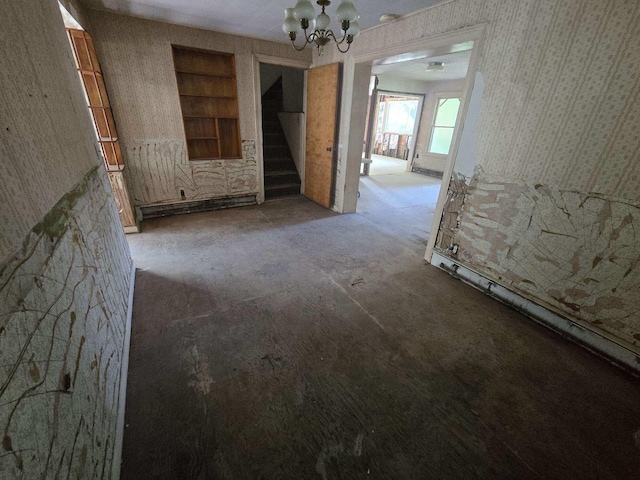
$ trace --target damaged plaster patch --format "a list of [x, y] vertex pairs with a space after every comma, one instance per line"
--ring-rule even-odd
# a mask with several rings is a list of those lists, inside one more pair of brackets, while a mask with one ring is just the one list
[[125, 172], [135, 206], [142, 206], [160, 203], [170, 203], [188, 200], [201, 200], [232, 195], [256, 193], [258, 189], [258, 172], [255, 154], [255, 140], [242, 140], [242, 159], [206, 160], [188, 161], [186, 145], [183, 140], [151, 140], [129, 145], [125, 150], [127, 165]]
[[[553, 186], [510, 181], [486, 175], [478, 168], [465, 193], [462, 186], [453, 188], [458, 195], [463, 195], [466, 200], [452, 204], [449, 224], [443, 222], [445, 241], [440, 244], [445, 248], [454, 243], [459, 245], [458, 259], [473, 269], [524, 295], [571, 317], [586, 321], [631, 344], [640, 345], [640, 298], [637, 294], [640, 284], [640, 231], [634, 227], [640, 224], [640, 208], [635, 204], [617, 198], [557, 189]], [[456, 207], [461, 207], [457, 225], [453, 220]]]
[[436, 242], [436, 248], [444, 250], [449, 250], [450, 254], [453, 254], [455, 239], [455, 235], [458, 229], [465, 202], [469, 192], [470, 188], [464, 175], [454, 172], [449, 187], [443, 209], [443, 212]]

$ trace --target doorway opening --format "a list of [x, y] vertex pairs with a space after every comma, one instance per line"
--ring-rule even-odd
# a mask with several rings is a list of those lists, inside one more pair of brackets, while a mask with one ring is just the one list
[[446, 172], [453, 160], [455, 141], [459, 133], [462, 108], [466, 100], [468, 75], [474, 44], [473, 40], [455, 44], [389, 56], [371, 61], [371, 70], [368, 105], [366, 116], [356, 213], [393, 212], [394, 223], [403, 222], [408, 234], [417, 236], [426, 247]]
[[[407, 171], [407, 166], [411, 151], [419, 126], [424, 99], [424, 95], [416, 95], [409, 92], [393, 92], [376, 90], [376, 98], [371, 97], [370, 102], [371, 107], [368, 113], [371, 117], [371, 121], [367, 126], [371, 125], [371, 131], [365, 130], [365, 138], [363, 156], [372, 160], [367, 168], [369, 174], [374, 176], [379, 174], [400, 173]], [[371, 81], [375, 84], [378, 79], [374, 76]]]
[[304, 177], [304, 139], [305, 69], [259, 62], [261, 109], [263, 168], [264, 199], [269, 200], [287, 196], [300, 194]]

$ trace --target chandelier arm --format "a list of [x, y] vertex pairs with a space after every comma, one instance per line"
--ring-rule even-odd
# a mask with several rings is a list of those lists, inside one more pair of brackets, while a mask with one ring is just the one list
[[351, 43], [347, 43], [347, 48], [344, 50], [343, 51], [340, 47], [340, 44], [343, 42], [336, 42], [336, 46], [338, 50], [342, 53], [345, 53], [350, 49]]
[[327, 35], [329, 37], [333, 38], [334, 42], [338, 45], [343, 44], [347, 37], [346, 30], [341, 40], [339, 42], [337, 39], [335, 36], [335, 35], [332, 30], [328, 30]]
[[306, 43], [313, 43], [315, 39], [317, 36], [317, 30], [315, 30], [309, 34], [307, 34], [307, 29], [305, 29], [303, 30], [305, 37]]
[[291, 40], [292, 47], [297, 51], [301, 51], [305, 49], [308, 44], [312, 44], [317, 36], [317, 30], [311, 33], [312, 34], [307, 34], [307, 29], [304, 29], [305, 43], [299, 46], [296, 46], [295, 41], [296, 40]]
[[292, 46], [295, 50], [300, 51], [304, 50], [308, 42], [303, 44], [299, 47], [295, 45], [294, 40], [291, 40], [291, 42]]

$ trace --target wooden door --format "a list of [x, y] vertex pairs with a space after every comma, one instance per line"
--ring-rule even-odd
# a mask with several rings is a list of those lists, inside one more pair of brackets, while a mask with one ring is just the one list
[[115, 124], [101, 70], [97, 58], [92, 38], [86, 31], [75, 29], [67, 29], [76, 61], [76, 65], [84, 87], [88, 106], [91, 112], [103, 157], [108, 171], [122, 171], [124, 167], [124, 162], [116, 131]]
[[336, 157], [336, 144], [340, 94], [341, 66], [340, 62], [324, 66], [313, 68], [308, 71], [307, 91], [305, 182], [305, 196], [326, 208], [330, 208], [333, 200], [333, 188], [335, 175]]

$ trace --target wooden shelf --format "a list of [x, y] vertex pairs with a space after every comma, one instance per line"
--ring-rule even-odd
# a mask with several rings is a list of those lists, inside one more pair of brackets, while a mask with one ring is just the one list
[[173, 46], [173, 54], [175, 71], [187, 145], [189, 160], [217, 160], [229, 158], [241, 158], [239, 130], [239, 112], [237, 98], [237, 86], [235, 72], [235, 60], [233, 55]]
[[179, 93], [180, 97], [194, 97], [213, 98], [234, 99], [238, 98], [236, 96], [216, 95], [196, 94], [191, 94]]
[[191, 157], [190, 160], [193, 161], [214, 161], [219, 160], [236, 159], [240, 159], [243, 157], [236, 156], [234, 157], [230, 156], [226, 156], [224, 157], [213, 157], [209, 158], [201, 157]]
[[221, 119], [236, 119], [237, 121], [238, 117], [236, 116], [230, 116], [226, 117], [222, 116], [213, 117], [205, 115], [200, 116], [198, 115], [183, 115], [183, 118], [196, 119], [216, 119], [214, 118]]
[[176, 70], [176, 73], [186, 74], [193, 75], [203, 76], [217, 78], [227, 78], [234, 79], [237, 77], [234, 75], [223, 75], [217, 74], [203, 73], [194, 71], [180, 70]]

